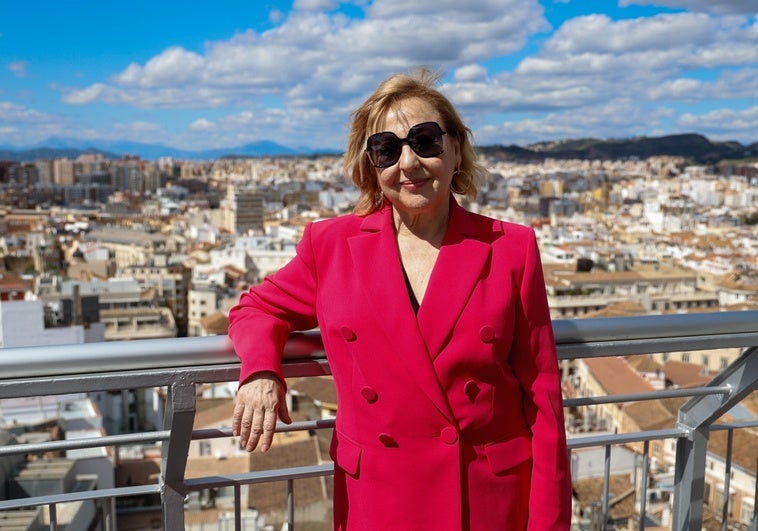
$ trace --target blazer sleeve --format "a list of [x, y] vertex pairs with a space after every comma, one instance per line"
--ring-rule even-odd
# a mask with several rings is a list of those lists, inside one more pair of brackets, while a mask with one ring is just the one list
[[240, 383], [244, 383], [253, 374], [265, 371], [273, 371], [284, 384], [281, 360], [284, 347], [291, 330], [306, 330], [316, 327], [316, 297], [317, 285], [315, 264], [311, 238], [311, 223], [305, 227], [303, 236], [297, 247], [296, 256], [286, 265], [240, 296], [239, 303], [230, 310], [228, 334], [241, 361]]
[[568, 452], [566, 444], [560, 375], [541, 262], [534, 232], [530, 230], [526, 242], [524, 269], [517, 301], [514, 341], [509, 359], [525, 394], [524, 406], [526, 418], [532, 433], [533, 464], [531, 485], [528, 529], [532, 531], [555, 530], [569, 530], [571, 518], [571, 482]]

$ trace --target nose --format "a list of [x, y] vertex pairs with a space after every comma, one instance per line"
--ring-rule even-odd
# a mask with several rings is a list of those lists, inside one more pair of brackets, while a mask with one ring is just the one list
[[419, 163], [418, 157], [416, 154], [407, 142], [403, 142], [399, 162], [399, 166], [401, 170], [411, 169], [417, 167]]

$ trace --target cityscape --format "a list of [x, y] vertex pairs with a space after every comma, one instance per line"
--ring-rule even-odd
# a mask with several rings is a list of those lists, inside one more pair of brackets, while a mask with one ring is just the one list
[[[341, 155], [233, 157], [199, 161], [129, 156], [113, 159], [98, 153], [83, 153], [74, 158], [0, 162], [0, 249], [3, 257], [0, 281], [0, 348], [225, 335], [229, 311], [241, 294], [291, 259], [306, 223], [350, 212], [359, 193], [344, 179]], [[556, 320], [758, 310], [758, 164], [754, 159], [726, 160], [709, 166], [676, 156], [516, 161], [481, 154], [490, 176], [474, 202], [460, 199], [469, 210], [534, 227], [540, 244], [551, 315]], [[161, 427], [166, 390], [158, 388], [0, 400], [0, 436], [4, 442], [125, 434]], [[697, 387], [705, 384], [740, 357], [741, 348], [715, 349], [562, 361], [565, 399]], [[63, 488], [83, 461], [91, 462], [86, 477], [101, 488], [150, 483], [149, 464], [161, 459], [159, 444], [120, 446], [116, 452], [69, 451], [61, 455], [30, 456], [3, 466], [6, 499], [38, 495], [42, 461], [48, 478], [58, 475]], [[312, 432], [279, 434], [273, 451], [252, 457], [227, 439], [191, 441], [186, 474], [221, 474], [328, 462], [329, 429]], [[674, 427], [684, 398], [566, 408], [568, 437]], [[758, 433], [747, 427], [730, 454], [731, 467], [729, 529], [747, 529], [754, 517]], [[640, 506], [628, 493], [634, 491], [641, 445], [614, 446], [611, 489], [615, 499], [605, 529], [636, 529]], [[603, 476], [602, 452], [573, 451], [575, 529], [593, 529]], [[674, 443], [652, 444], [646, 529], [670, 529]], [[319, 421], [336, 415], [336, 398], [328, 375], [292, 379], [288, 397], [295, 420]], [[307, 478], [296, 488], [298, 529], [329, 529], [330, 478]], [[248, 488], [245, 529], [279, 529], [286, 521], [286, 494], [256, 485]], [[230, 493], [222, 487], [186, 498], [186, 529], [219, 528], [230, 516]], [[199, 388], [195, 429], [229, 427], [236, 382]], [[707, 456], [704, 529], [720, 529], [726, 447], [714, 443]], [[151, 529], [160, 515], [134, 508], [156, 503], [139, 497], [118, 500], [118, 529]], [[758, 418], [758, 399], [755, 392], [724, 417], [731, 422]], [[81, 509], [71, 517], [68, 529], [87, 529], [74, 523], [85, 517]], [[32, 522], [51, 518], [42, 510], [25, 515]], [[12, 511], [0, 511], [0, 530], [9, 516]]]
[[[466, 123], [487, 177], [475, 198], [455, 197], [467, 210], [531, 227], [537, 236], [559, 361], [572, 482], [572, 531], [755, 531], [758, 527], [758, 25], [757, 0], [481, 0], [475, 2], [407, 0], [230, 0], [209, 6], [182, 1], [111, 3], [41, 0], [0, 4], [0, 531], [177, 531], [324, 531], [332, 529], [334, 428], [338, 425], [337, 397], [320, 330], [291, 334], [283, 347], [290, 425], [279, 423], [271, 451], [246, 453], [231, 429], [240, 365], [228, 336], [230, 311], [241, 295], [289, 262], [308, 224], [353, 212], [359, 192], [344, 175], [343, 155], [353, 113], [388, 76], [426, 69]], [[341, 468], [366, 468], [366, 447], [339, 462]], [[467, 442], [472, 433], [452, 422], [457, 442]], [[360, 435], [384, 445], [378, 429]], [[372, 401], [356, 383], [355, 400]], [[417, 522], [420, 514], [404, 511], [401, 517]], [[449, 444], [434, 432], [433, 443]]]

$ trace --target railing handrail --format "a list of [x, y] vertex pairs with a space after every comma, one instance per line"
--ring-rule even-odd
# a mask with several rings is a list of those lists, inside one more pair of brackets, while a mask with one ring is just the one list
[[[239, 362], [227, 336], [162, 339], [0, 349], [0, 398], [46, 395], [143, 387], [168, 386], [163, 430], [76, 440], [18, 444], [0, 450], [0, 456], [24, 453], [161, 441], [162, 445], [161, 478], [157, 485], [99, 490], [85, 493], [71, 493], [0, 502], [0, 509], [50, 505], [52, 515], [56, 504], [68, 501], [111, 499], [134, 494], [161, 493], [165, 528], [181, 528], [186, 492], [215, 486], [248, 484], [281, 479], [293, 479], [331, 474], [331, 464], [197, 479], [183, 477], [190, 440], [231, 436], [230, 428], [191, 430], [195, 414], [196, 384], [233, 381], [238, 377]], [[674, 529], [695, 529], [702, 520], [703, 474], [705, 467], [705, 445], [715, 414], [728, 410], [758, 385], [758, 311], [744, 311], [552, 321], [561, 360], [642, 353], [703, 350], [726, 347], [748, 347], [739, 358], [704, 387], [685, 390], [663, 391], [662, 396], [692, 396], [680, 411], [679, 421], [674, 428], [617, 434], [590, 434], [569, 439], [570, 450], [604, 445], [607, 451], [602, 515], [607, 518], [609, 508], [607, 488], [612, 444], [644, 443], [644, 459], [648, 459], [648, 442], [663, 439], [677, 440], [677, 477], [674, 500], [685, 500], [673, 506]], [[307, 376], [330, 374], [319, 331], [293, 334], [285, 347], [285, 376]], [[573, 398], [567, 405], [603, 404], [653, 398], [650, 392], [595, 398]], [[333, 421], [321, 420], [280, 427], [282, 431], [333, 427]], [[721, 427], [728, 430], [756, 425], [755, 421]], [[689, 463], [683, 472], [679, 468], [680, 457]], [[644, 513], [645, 489], [641, 495]]]
[[[87, 343], [82, 344], [23, 347], [0, 349], [0, 381], [8, 379], [139, 370], [174, 367], [192, 367], [233, 363], [239, 362], [228, 336], [214, 336]], [[612, 354], [590, 354], [596, 344], [609, 342], [619, 354], [629, 354], [629, 349], [618, 351], [618, 342], [652, 341], [661, 340], [667, 344], [677, 343], [676, 338], [709, 338], [711, 342], [715, 339], [724, 346], [758, 346], [758, 311], [745, 311], [582, 319], [552, 320], [560, 359]], [[284, 354], [287, 359], [303, 358], [324, 359], [323, 346], [318, 330], [291, 335]], [[674, 349], [661, 344], [660, 352]], [[705, 343], [703, 348], [714, 348]], [[724, 342], [731, 337], [732, 341]]]

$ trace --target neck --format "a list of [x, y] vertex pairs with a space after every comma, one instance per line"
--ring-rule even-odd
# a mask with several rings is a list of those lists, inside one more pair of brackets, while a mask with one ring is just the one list
[[433, 213], [409, 213], [401, 212], [393, 207], [393, 217], [398, 237], [414, 237], [428, 242], [436, 247], [440, 247], [448, 225], [450, 214], [450, 208], [449, 203], [445, 203], [444, 207]]

